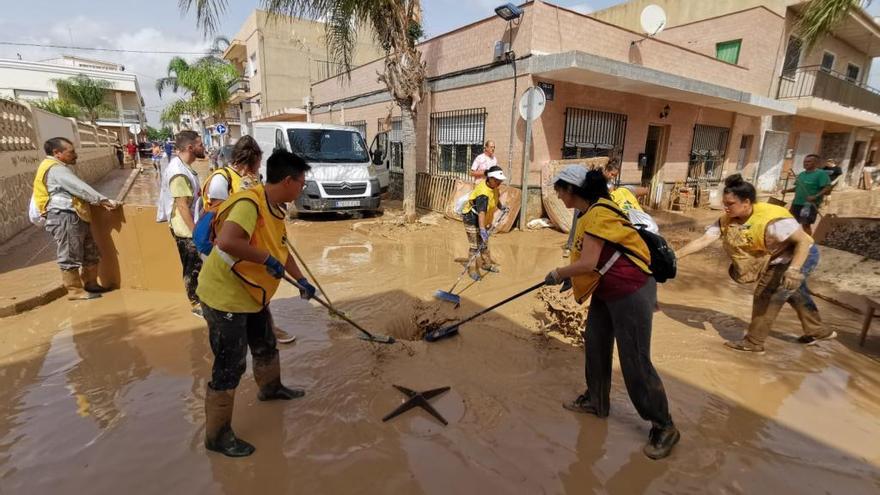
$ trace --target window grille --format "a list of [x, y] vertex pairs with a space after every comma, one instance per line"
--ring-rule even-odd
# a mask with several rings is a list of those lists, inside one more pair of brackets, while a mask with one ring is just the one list
[[693, 140], [688, 169], [688, 182], [706, 181], [713, 182], [719, 182], [726, 153], [729, 136], [729, 128], [696, 124], [694, 128]]
[[[388, 133], [390, 160], [390, 172], [403, 173], [402, 121], [400, 117], [392, 117], [391, 122], [391, 128]], [[379, 118], [377, 121], [377, 128], [379, 132], [386, 127], [386, 118]]]
[[367, 126], [367, 122], [364, 120], [359, 120], [357, 121], [349, 121], [344, 124], [347, 126], [352, 127], [358, 130], [364, 140], [366, 140]]
[[474, 159], [483, 152], [483, 145], [485, 138], [485, 122], [487, 113], [485, 108], [474, 108], [468, 109], [430, 113], [431, 122], [430, 143], [431, 149], [429, 171], [431, 175], [448, 175], [464, 179], [468, 178], [471, 165]]
[[626, 132], [627, 116], [623, 114], [569, 107], [565, 113], [565, 126], [563, 148], [563, 159], [589, 158], [599, 156], [621, 156]]

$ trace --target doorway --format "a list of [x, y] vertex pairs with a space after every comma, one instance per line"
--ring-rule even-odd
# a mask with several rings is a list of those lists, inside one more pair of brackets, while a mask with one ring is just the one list
[[640, 158], [639, 163], [642, 172], [641, 177], [641, 186], [649, 188], [650, 193], [647, 200], [650, 205], [656, 207], [660, 200], [660, 196], [662, 189], [662, 182], [659, 178], [659, 173], [664, 163], [667, 143], [667, 127], [658, 125], [649, 125], [645, 143], [644, 152]]
[[[856, 141], [854, 144], [847, 171], [846, 172], [846, 183], [853, 185], [853, 176], [856, 169], [859, 168], [859, 165], [865, 157], [867, 145], [867, 142], [863, 141]], [[858, 178], [854, 183], [858, 184]]]

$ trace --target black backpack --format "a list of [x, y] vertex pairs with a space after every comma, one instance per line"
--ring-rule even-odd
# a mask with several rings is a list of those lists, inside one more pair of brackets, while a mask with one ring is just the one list
[[[602, 203], [598, 203], [594, 206], [600, 206], [606, 208], [615, 212], [626, 220], [626, 225], [637, 231], [648, 248], [651, 257], [649, 267], [655, 279], [659, 283], [663, 283], [668, 280], [675, 278], [677, 271], [677, 259], [674, 251], [664, 238], [647, 230], [642, 226], [633, 226], [628, 217], [623, 211]], [[636, 257], [640, 257], [622, 245], [614, 244], [619, 250]]]

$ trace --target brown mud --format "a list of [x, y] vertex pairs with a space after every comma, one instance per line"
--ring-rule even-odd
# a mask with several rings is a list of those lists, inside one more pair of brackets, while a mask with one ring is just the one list
[[[526, 296], [461, 327], [458, 337], [431, 344], [419, 340], [424, 328], [467, 316], [541, 280], [547, 271], [561, 264], [562, 234], [549, 230], [498, 235], [492, 250], [503, 269], [468, 290], [459, 309], [432, 298], [437, 289], [447, 290], [462, 268], [454, 259], [467, 253], [467, 242], [460, 224], [440, 218], [435, 226], [390, 230], [388, 235], [352, 228], [360, 219], [331, 219], [292, 222], [288, 234], [336, 306], [372, 332], [395, 335], [399, 343], [390, 346], [357, 340], [358, 332], [319, 306], [300, 300], [295, 289], [283, 285], [271, 306], [277, 323], [299, 337], [294, 345], [280, 347], [283, 381], [307, 389], [304, 399], [280, 403], [259, 402], [250, 370], [237, 390], [233, 425], [237, 434], [257, 446], [255, 455], [241, 460], [205, 453], [203, 399], [212, 359], [205, 322], [192, 316], [182, 292], [122, 289], [90, 302], [57, 301], [36, 311], [0, 320], [0, 493], [192, 493], [196, 494], [283, 493], [429, 493], [875, 493], [880, 487], [880, 366], [880, 342], [875, 332], [864, 349], [857, 346], [858, 316], [818, 300], [824, 322], [842, 337], [807, 348], [793, 342], [800, 332], [796, 314], [783, 308], [764, 356], [743, 355], [723, 348], [723, 340], [741, 337], [750, 316], [751, 289], [728, 280], [725, 259], [710, 252], [684, 260], [677, 279], [659, 287], [660, 312], [655, 314], [651, 355], [663, 380], [682, 440], [670, 458], [654, 463], [641, 454], [650, 426], [638, 417], [625, 392], [624, 382], [615, 363], [609, 419], [603, 419], [566, 412], [560, 405], [583, 391], [583, 349], [544, 337], [548, 303], [569, 312], [568, 304], [547, 291]], [[404, 400], [392, 383], [419, 390], [451, 385], [452, 389], [431, 402], [450, 423], [445, 428], [421, 410], [413, 410], [387, 423], [380, 419]], [[677, 241], [698, 234], [688, 230]]]

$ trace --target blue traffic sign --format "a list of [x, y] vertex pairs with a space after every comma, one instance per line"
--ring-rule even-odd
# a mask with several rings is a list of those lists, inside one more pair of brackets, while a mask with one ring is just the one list
[[217, 124], [215, 128], [216, 130], [220, 135], [224, 135], [227, 131], [227, 127], [223, 124]]

